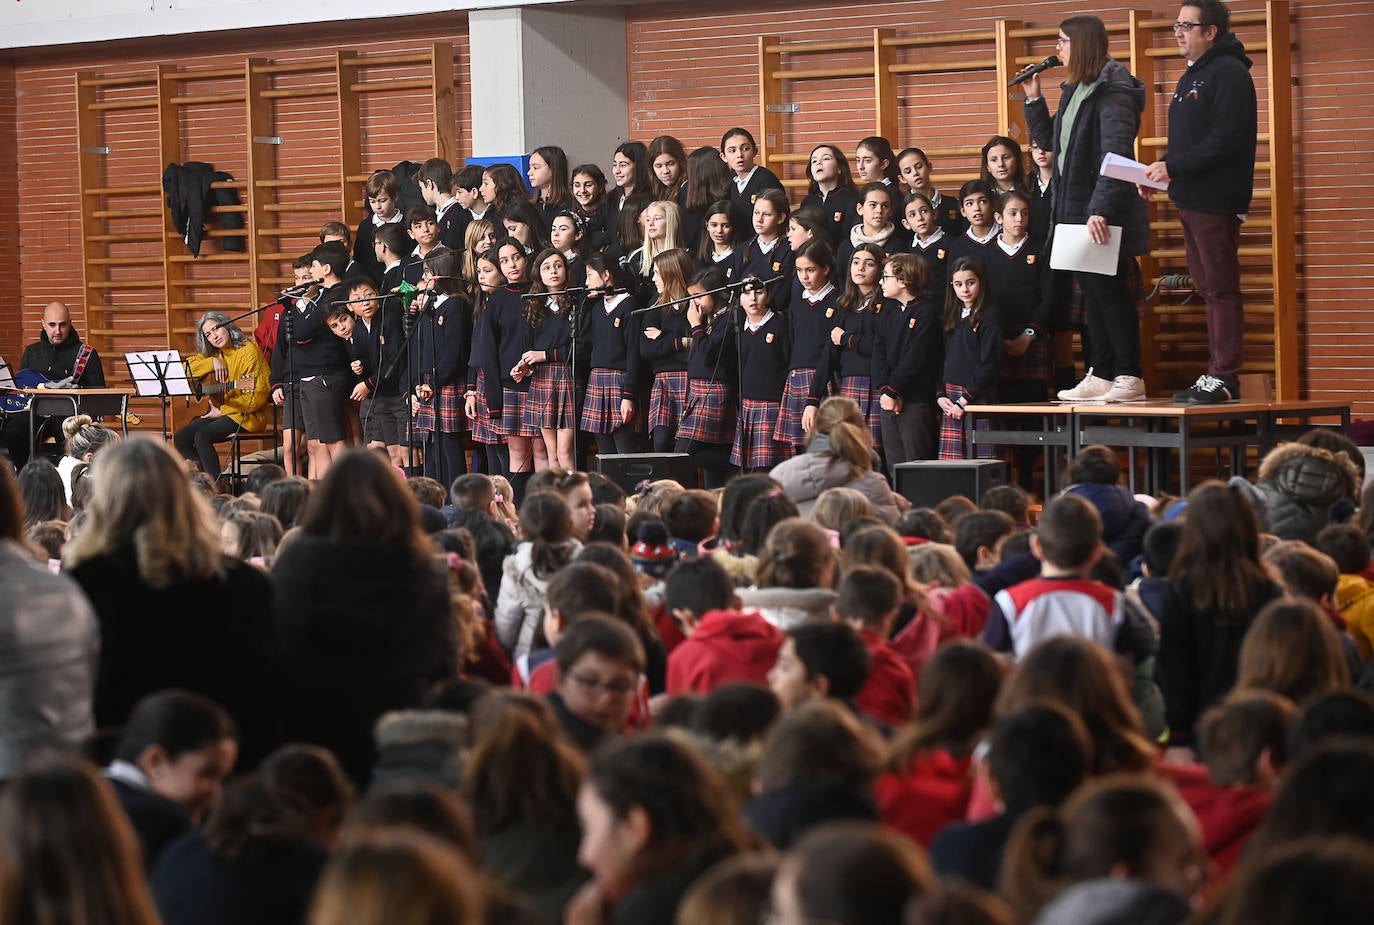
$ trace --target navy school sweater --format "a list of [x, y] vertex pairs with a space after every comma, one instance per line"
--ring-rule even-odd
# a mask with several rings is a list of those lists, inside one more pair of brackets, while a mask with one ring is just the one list
[[943, 372], [943, 312], [938, 304], [930, 300], [913, 301], [905, 306], [895, 300], [886, 300], [877, 318], [872, 364], [872, 386], [890, 397], [917, 404], [932, 404], [942, 384], [940, 378]]
[[969, 319], [962, 319], [951, 333], [945, 334], [945, 358], [942, 383], [939, 394], [944, 395], [943, 381], [959, 385], [970, 393], [969, 403], [985, 402], [994, 398], [1001, 360], [1003, 336], [1001, 318], [996, 306], [987, 305], [977, 326], [971, 324]]
[[780, 312], [772, 311], [757, 330], [750, 331], [746, 325], [741, 328], [738, 344], [740, 372], [739, 392], [744, 398], [780, 403], [783, 394], [791, 349], [787, 320]]

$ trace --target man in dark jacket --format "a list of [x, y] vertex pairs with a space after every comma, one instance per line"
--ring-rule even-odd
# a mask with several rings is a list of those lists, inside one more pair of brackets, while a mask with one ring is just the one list
[[[20, 386], [32, 387], [40, 381], [59, 382], [70, 379], [69, 386], [103, 388], [106, 384], [100, 357], [93, 348], [83, 350], [83, 342], [72, 326], [70, 310], [63, 302], [53, 301], [44, 308], [40, 339], [26, 347], [19, 366], [20, 374], [27, 371], [42, 378], [18, 376]], [[30, 442], [28, 426], [29, 419], [27, 413], [10, 415], [4, 429], [3, 442], [17, 468], [22, 467], [28, 458]], [[44, 420], [43, 425], [60, 428], [60, 420], [50, 424]]]
[[1229, 29], [1229, 9], [1219, 0], [1184, 0], [1173, 32], [1188, 66], [1180, 78], [1170, 104], [1167, 156], [1148, 167], [1148, 178], [1169, 183], [1169, 194], [1179, 212], [1190, 273], [1206, 303], [1209, 350], [1208, 370], [1191, 387], [1174, 395], [1175, 400], [1209, 405], [1239, 398], [1238, 375], [1242, 359], [1243, 313], [1238, 252], [1240, 226], [1252, 200], [1257, 134], [1257, 96], [1244, 46]]

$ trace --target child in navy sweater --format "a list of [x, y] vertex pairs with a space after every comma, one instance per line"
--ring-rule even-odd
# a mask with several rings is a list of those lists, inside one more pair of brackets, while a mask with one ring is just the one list
[[878, 318], [873, 359], [873, 386], [880, 394], [881, 422], [884, 456], [889, 467], [915, 459], [932, 459], [935, 455], [935, 395], [939, 388], [943, 348], [942, 311], [930, 297], [926, 264], [912, 253], [889, 256], [882, 279], [882, 289], [886, 301]]
[[731, 462], [744, 472], [771, 468], [783, 459], [784, 447], [773, 438], [774, 425], [781, 412], [781, 404], [790, 353], [790, 338], [786, 318], [769, 308], [769, 291], [761, 278], [745, 278], [740, 298], [745, 317], [738, 343], [740, 374], [741, 415], [737, 425]]
[[529, 390], [523, 412], [526, 425], [539, 428], [551, 466], [574, 472], [576, 467], [573, 448], [576, 423], [573, 395], [574, 390], [569, 364], [573, 349], [573, 330], [570, 320], [573, 299], [564, 292], [568, 283], [566, 258], [554, 248], [546, 247], [537, 254], [532, 262], [536, 275], [528, 294], [544, 297], [525, 299], [525, 319], [530, 329], [528, 346], [521, 356], [518, 370], [530, 376]]
[[[1002, 353], [1002, 333], [1000, 316], [991, 298], [982, 264], [974, 257], [960, 257], [950, 266], [950, 282], [946, 298], [944, 331], [946, 340], [943, 384], [936, 401], [943, 414], [940, 433], [939, 458], [943, 460], [966, 459], [962, 419], [967, 405], [991, 400], [994, 395]], [[979, 455], [991, 456], [990, 448], [984, 448]]]
[[728, 314], [728, 298], [722, 293], [714, 293], [726, 285], [725, 274], [717, 267], [697, 271], [687, 289], [691, 297], [687, 310], [693, 341], [688, 368], [688, 389], [685, 409], [678, 431], [675, 452], [690, 453], [705, 475], [706, 488], [722, 487], [731, 471], [730, 455], [736, 424], [736, 345]]
[[754, 164], [758, 146], [751, 132], [741, 127], [732, 127], [724, 133], [721, 143], [721, 158], [735, 175], [730, 191], [730, 198], [736, 227], [748, 227], [759, 195], [766, 190], [773, 189], [781, 191], [783, 187], [778, 177], [765, 167]]
[[635, 335], [638, 304], [633, 296], [624, 291], [625, 275], [618, 267], [612, 267], [600, 253], [586, 257], [585, 285], [589, 288], [586, 309], [591, 340], [590, 373], [581, 416], [581, 428], [597, 436], [599, 454], [635, 452], [635, 403], [640, 364], [639, 346]]
[[806, 433], [802, 420], [821, 359], [829, 344], [828, 335], [839, 293], [831, 281], [834, 257], [829, 243], [814, 239], [800, 246], [795, 261], [799, 293], [786, 314], [791, 340], [791, 353], [780, 413], [773, 435], [775, 440], [790, 448], [788, 455], [795, 455], [806, 443]]
[[885, 255], [877, 245], [861, 243], [848, 264], [849, 279], [835, 309], [826, 309], [830, 346], [822, 355], [822, 363], [813, 382], [803, 419], [803, 427], [808, 433], [812, 429], [817, 408], [835, 385], [835, 393], [855, 400], [868, 423], [875, 446], [881, 445], [879, 404], [872, 387], [872, 355], [874, 347], [874, 335], [881, 298], [877, 287]]

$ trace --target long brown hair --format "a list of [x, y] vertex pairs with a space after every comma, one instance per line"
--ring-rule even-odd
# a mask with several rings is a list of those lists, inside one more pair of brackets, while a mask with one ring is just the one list
[[1168, 576], [1174, 582], [1183, 582], [1197, 611], [1213, 614], [1217, 624], [1238, 626], [1249, 619], [1273, 585], [1260, 559], [1258, 522], [1253, 508], [1240, 489], [1217, 481], [1207, 481], [1190, 492], [1177, 552]]
[[74, 757], [48, 760], [11, 780], [0, 798], [0, 834], [13, 853], [17, 876], [14, 890], [5, 892], [15, 916], [8, 920], [33, 925], [158, 925], [159, 920], [148, 890], [138, 839], [110, 787], [92, 767]]
[[1099, 17], [1090, 15], [1079, 15], [1062, 20], [1060, 30], [1070, 39], [1071, 51], [1067, 77], [1070, 84], [1090, 84], [1096, 81], [1108, 60], [1108, 34], [1104, 23]]
[[[540, 268], [546, 260], [556, 257], [564, 264], [565, 274], [564, 289], [572, 284], [566, 276], [567, 259], [561, 252], [552, 247], [545, 247], [532, 258], [528, 265], [532, 272], [528, 273], [531, 282], [529, 290], [530, 295], [544, 294], [550, 291], [543, 282]], [[525, 300], [525, 319], [531, 328], [537, 328], [550, 313], [546, 299], [540, 298], [530, 298]], [[554, 298], [565, 318], [571, 302], [570, 295], [555, 295]]]
[[367, 539], [389, 546], [398, 546], [409, 550], [418, 562], [435, 554], [434, 546], [422, 530], [418, 507], [413, 494], [408, 490], [394, 470], [372, 450], [356, 448], [346, 451], [332, 463], [323, 481], [312, 491], [301, 523], [304, 533], [339, 540]]
[[307, 922], [311, 925], [477, 925], [484, 921], [484, 901], [481, 878], [458, 851], [432, 837], [409, 831], [382, 831], [350, 843], [337, 852], [323, 870]]
[[838, 569], [834, 551], [824, 530], [812, 522], [793, 517], [778, 522], [768, 533], [760, 552], [756, 576], [758, 587], [813, 588], [831, 588], [835, 586]]
[[557, 831], [577, 824], [576, 809], [577, 792], [585, 772], [585, 761], [562, 738], [554, 720], [543, 704], [524, 694], [503, 691], [483, 697], [474, 710], [475, 746], [467, 764], [462, 793], [469, 804], [479, 838], [522, 823], [538, 829]]
[[1281, 599], [1264, 606], [1247, 630], [1240, 650], [1236, 688], [1271, 691], [1299, 705], [1321, 695], [1341, 690], [1351, 683], [1336, 631], [1330, 620], [1317, 604], [1309, 600]]
[[87, 521], [80, 531], [68, 544], [63, 555], [68, 568], [97, 557], [132, 550], [140, 580], [154, 588], [165, 588], [179, 581], [223, 576], [226, 562], [221, 550], [219, 529], [206, 499], [193, 489], [182, 465], [162, 443], [142, 437], [123, 441], [99, 453], [93, 465], [98, 485], [86, 508]]
[[[675, 314], [681, 314], [686, 311], [688, 294], [687, 289], [695, 268], [691, 255], [685, 248], [674, 248], [660, 253], [653, 259], [653, 266], [658, 269], [663, 288], [659, 295], [658, 303], [663, 305], [663, 310]], [[671, 301], [676, 304], [662, 304]]]
[[826, 435], [829, 439], [829, 449], [823, 454], [847, 465], [851, 479], [858, 479], [873, 471], [873, 457], [870, 434], [860, 408], [853, 399], [841, 396], [833, 396], [824, 400], [818, 408], [814, 428], [807, 441], [809, 446], [817, 435]]
[[519, 522], [522, 532], [531, 544], [531, 564], [536, 576], [546, 579], [569, 561], [574, 550], [574, 544], [571, 513], [563, 496], [555, 491], [538, 491], [527, 496], [519, 509]]
[[890, 748], [890, 767], [899, 773], [906, 771], [914, 758], [923, 751], [941, 748], [960, 758], [970, 754], [978, 739], [992, 723], [993, 709], [1002, 681], [1000, 665], [990, 651], [980, 643], [956, 639], [942, 646], [926, 664], [919, 683], [917, 715], [912, 725], [898, 734]]

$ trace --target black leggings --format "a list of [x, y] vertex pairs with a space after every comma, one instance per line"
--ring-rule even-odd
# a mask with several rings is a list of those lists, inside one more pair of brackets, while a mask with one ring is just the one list
[[222, 471], [218, 453], [214, 445], [228, 440], [236, 432], [240, 430], [240, 425], [229, 417], [224, 415], [212, 419], [196, 418], [175, 433], [173, 441], [178, 452], [186, 459], [198, 462], [201, 469], [213, 478], [218, 478]]

